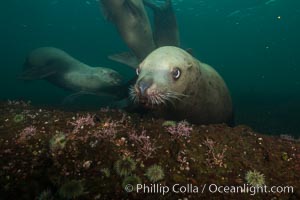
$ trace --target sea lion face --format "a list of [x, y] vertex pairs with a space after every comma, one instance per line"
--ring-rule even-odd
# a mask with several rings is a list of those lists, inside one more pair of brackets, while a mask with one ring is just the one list
[[193, 57], [183, 50], [175, 47], [161, 47], [154, 51], [149, 55], [145, 59], [139, 66], [137, 69], [138, 78], [135, 85], [131, 88], [130, 93], [133, 100], [139, 103], [143, 104], [147, 107], [152, 107], [170, 104], [176, 104], [176, 101], [179, 101], [186, 97], [187, 97], [187, 89], [194, 79], [195, 74], [198, 74], [197, 67], [193, 67], [195, 64]]
[[72, 90], [79, 91], [85, 91], [94, 93], [98, 93], [105, 92], [110, 90], [110, 88], [118, 86], [121, 84], [122, 80], [121, 76], [115, 71], [111, 69], [107, 68], [99, 67], [88, 67], [90, 68], [85, 68], [80, 70], [70, 71], [69, 72], [64, 74], [64, 81], [68, 83], [70, 88], [75, 88]]
[[122, 81], [122, 78], [119, 73], [114, 70], [108, 68], [96, 67], [94, 67], [90, 77], [89, 80], [90, 83], [94, 82], [98, 87], [100, 91], [104, 88], [120, 85]]

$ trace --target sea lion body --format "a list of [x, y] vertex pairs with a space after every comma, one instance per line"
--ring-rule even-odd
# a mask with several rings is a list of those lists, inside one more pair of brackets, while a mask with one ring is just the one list
[[225, 122], [229, 124], [232, 120], [232, 103], [229, 91], [225, 83], [219, 74], [210, 66], [199, 61], [183, 50], [177, 47], [166, 46], [157, 49], [146, 57], [137, 70], [138, 74], [138, 78], [130, 93], [134, 101], [151, 109], [158, 115], [167, 119], [180, 120], [187, 120], [192, 123], [202, 124], [221, 123]]
[[126, 45], [130, 48], [139, 61], [143, 60], [149, 53], [155, 49], [155, 45], [153, 39], [151, 26], [147, 15], [145, 10], [144, 5], [142, 0], [101, 0], [102, 6], [105, 13], [106, 17], [116, 25], [117, 29]]
[[110, 93], [113, 88], [121, 86], [122, 79], [121, 75], [117, 72], [111, 69], [102, 67], [92, 67], [83, 63], [61, 50], [53, 47], [42, 47], [32, 51], [26, 60], [21, 78], [25, 80], [45, 79], [55, 85], [65, 89], [77, 92], [84, 92], [94, 94]]

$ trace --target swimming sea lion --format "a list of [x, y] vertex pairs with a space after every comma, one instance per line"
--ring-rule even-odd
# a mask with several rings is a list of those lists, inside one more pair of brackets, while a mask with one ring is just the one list
[[27, 58], [24, 67], [23, 72], [20, 78], [24, 80], [45, 79], [55, 85], [65, 89], [86, 94], [106, 95], [113, 96], [117, 95], [116, 88], [120, 88], [122, 84], [122, 79], [121, 75], [117, 72], [111, 69], [102, 67], [92, 67], [83, 63], [61, 50], [53, 47], [43, 47], [33, 50]]
[[184, 50], [176, 47], [166, 46], [157, 49], [147, 56], [137, 69], [138, 78], [135, 84], [130, 90], [130, 97], [136, 102], [150, 109], [153, 109], [153, 112], [167, 119], [180, 120], [187, 120], [192, 123], [202, 124], [219, 123], [225, 122], [230, 123], [232, 119], [232, 103], [230, 94], [225, 83], [219, 74], [210, 66], [197, 60]]
[[[151, 26], [147, 15], [145, 10], [144, 5], [142, 0], [101, 0], [101, 5], [103, 9], [105, 16], [116, 25], [117, 29], [126, 45], [131, 49], [133, 53], [136, 57], [139, 62], [145, 58], [149, 53], [155, 49], [155, 45], [153, 39]], [[116, 58], [112, 56], [110, 58], [114, 59], [120, 62], [122, 62], [121, 56]], [[124, 62], [128, 62], [126, 58], [122, 61]]]
[[173, 9], [172, 2], [171, 0], [166, 0], [164, 5], [162, 6], [158, 6], [148, 0], [143, 0], [144, 4], [153, 10], [154, 14], [154, 30], [153, 35], [156, 46], [156, 47], [167, 46], [175, 46], [179, 47], [180, 45], [179, 33], [178, 28], [177, 20]]

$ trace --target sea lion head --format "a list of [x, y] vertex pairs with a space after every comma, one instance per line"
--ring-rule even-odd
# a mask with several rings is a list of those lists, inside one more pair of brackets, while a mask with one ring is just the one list
[[94, 67], [92, 73], [92, 75], [97, 82], [102, 84], [104, 87], [111, 86], [120, 85], [123, 80], [122, 76], [116, 71], [112, 69], [108, 68], [98, 67]]
[[197, 67], [193, 67], [197, 64], [192, 56], [188, 53], [180, 48], [170, 46], [166, 46], [157, 49], [148, 55], [136, 70], [137, 72], [138, 78], [134, 86], [130, 90], [130, 96], [135, 102], [140, 103], [148, 107], [154, 107], [166, 105], [175, 105], [177, 101], [181, 101], [188, 96], [190, 86], [193, 82], [195, 78], [194, 78], [199, 72]]
[[87, 91], [95, 93], [103, 93], [115, 91], [114, 87], [115, 88], [119, 87], [122, 84], [123, 80], [120, 74], [114, 70], [109, 68], [99, 67], [92, 67], [88, 68], [83, 68], [85, 69], [80, 71], [76, 71], [73, 73], [67, 73], [71, 76], [67, 79], [74, 84], [74, 85], [79, 83], [79, 85], [82, 91]]

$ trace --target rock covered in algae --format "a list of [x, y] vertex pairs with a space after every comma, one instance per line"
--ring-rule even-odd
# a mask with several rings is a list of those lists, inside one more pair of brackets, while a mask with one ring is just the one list
[[[1, 186], [0, 191], [1, 199], [36, 199], [42, 192], [50, 188], [54, 198], [101, 199], [149, 199], [162, 198], [161, 193], [147, 193], [135, 191], [129, 193], [124, 190], [124, 185], [140, 183], [150, 187], [155, 183], [172, 188], [176, 184], [185, 188], [191, 186], [201, 188], [205, 185], [215, 184], [222, 186], [242, 186], [255, 180], [262, 184], [261, 179], [254, 176], [244, 177], [248, 173], [255, 169], [259, 170], [259, 175], [263, 175], [265, 184], [269, 186], [275, 186], [284, 185], [293, 187], [294, 192], [268, 193], [259, 193], [253, 196], [248, 193], [212, 193], [208, 191], [194, 193], [190, 191], [176, 193], [170, 191], [162, 197], [168, 199], [272, 199], [299, 199], [300, 177], [300, 142], [290, 137], [269, 136], [260, 134], [246, 126], [229, 127], [223, 124], [209, 125], [193, 125], [185, 123], [178, 127], [178, 123], [168, 130], [163, 124], [164, 120], [146, 116], [142, 118], [138, 115], [110, 109], [102, 109], [97, 111], [81, 112], [75, 112], [52, 109], [37, 108], [27, 104], [2, 102], [0, 106], [0, 182]], [[20, 134], [27, 127], [34, 127], [36, 132], [20, 142]], [[25, 119], [22, 123], [15, 123], [12, 119], [16, 112], [23, 114]], [[66, 185], [71, 180], [72, 185]], [[64, 134], [58, 137], [59, 132]], [[55, 152], [51, 149], [60, 149]], [[152, 167], [158, 164], [161, 167]], [[55, 148], [51, 148], [53, 142]], [[56, 148], [57, 145], [63, 148]]]

